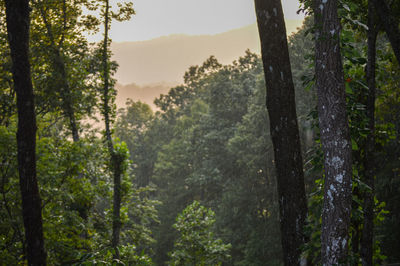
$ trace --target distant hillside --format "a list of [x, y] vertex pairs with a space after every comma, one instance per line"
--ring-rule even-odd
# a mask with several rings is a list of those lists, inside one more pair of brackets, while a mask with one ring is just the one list
[[159, 82], [160, 83], [149, 84], [141, 86], [134, 83], [126, 85], [122, 85], [118, 83], [116, 84], [116, 88], [118, 92], [116, 99], [116, 104], [119, 109], [125, 107], [126, 100], [129, 98], [135, 101], [141, 101], [146, 103], [150, 105], [154, 111], [156, 107], [153, 103], [154, 99], [160, 95], [160, 94], [164, 94], [168, 93], [169, 89], [177, 85], [177, 83]]
[[[120, 84], [128, 84], [133, 83], [141, 85], [151, 83], [157, 83], [162, 81], [169, 82], [181, 82], [183, 74], [187, 70], [189, 66], [201, 64], [204, 60], [213, 54], [222, 63], [227, 64], [244, 54], [246, 49], [259, 53], [260, 48], [256, 23], [242, 28], [229, 31], [224, 33], [213, 35], [187, 36], [189, 35], [173, 35], [154, 39], [146, 41], [133, 42], [113, 43], [111, 47], [113, 54], [112, 59], [118, 62], [119, 68], [115, 76]], [[288, 20], [286, 23], [289, 34], [294, 31], [301, 25], [301, 21], [297, 20]]]
[[[158, 97], [162, 93], [167, 93], [170, 88], [182, 82], [182, 78], [185, 72], [190, 66], [202, 64], [209, 56], [214, 55], [222, 64], [228, 64], [235, 60], [240, 56], [244, 55], [246, 49], [250, 49], [253, 52], [259, 53], [260, 51], [258, 32], [256, 23], [248, 26], [223, 33], [214, 35], [189, 36], [187, 35], [173, 35], [146, 41], [134, 42], [112, 43], [111, 47], [113, 54], [112, 59], [118, 62], [119, 66], [118, 70], [115, 76], [119, 85], [117, 85], [118, 94], [117, 99], [117, 105], [119, 108], [124, 106], [127, 98], [135, 100], [140, 100], [149, 104], [154, 108], [153, 102], [155, 97]], [[301, 21], [297, 20], [286, 20], [287, 32], [290, 34], [295, 31], [297, 27], [301, 26]]]

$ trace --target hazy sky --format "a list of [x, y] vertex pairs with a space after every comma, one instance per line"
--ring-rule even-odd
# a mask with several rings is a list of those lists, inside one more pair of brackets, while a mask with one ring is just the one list
[[[173, 34], [188, 34], [192, 35], [220, 33], [254, 23], [255, 23], [254, 0], [134, 0], [133, 2], [137, 14], [129, 22], [113, 23], [111, 31], [111, 38], [116, 42], [147, 40], [162, 36]], [[299, 5], [298, 0], [282, 0], [284, 10], [286, 19], [303, 19], [303, 15], [296, 15]], [[89, 39], [95, 40], [97, 36], [93, 36]]]

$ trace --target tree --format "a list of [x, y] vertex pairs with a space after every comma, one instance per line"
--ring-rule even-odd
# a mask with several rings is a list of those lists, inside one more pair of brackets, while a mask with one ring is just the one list
[[135, 176], [135, 180], [140, 187], [143, 187], [149, 185], [150, 176], [153, 174], [154, 162], [156, 155], [152, 146], [154, 145], [154, 139], [146, 133], [150, 132], [149, 128], [152, 124], [154, 120], [154, 115], [149, 105], [146, 104], [139, 101], [135, 102], [130, 99], [128, 99], [126, 103], [126, 108], [118, 110], [118, 118], [115, 125], [115, 135], [127, 144], [130, 152], [131, 159], [133, 163], [132, 170]]
[[215, 214], [212, 210], [201, 206], [199, 202], [195, 201], [187, 207], [176, 217], [176, 222], [173, 226], [180, 234], [179, 238], [175, 241], [173, 252], [169, 254], [171, 258], [169, 265], [189, 265], [193, 266], [202, 265], [221, 265], [229, 256], [230, 244], [224, 244], [221, 239], [215, 239], [214, 235], [212, 231], [212, 227], [215, 222]]
[[23, 216], [27, 246], [27, 259], [29, 265], [46, 265], [46, 253], [44, 247], [43, 231], [42, 226], [41, 203], [36, 174], [36, 120], [34, 108], [34, 99], [29, 60], [29, 29], [30, 21], [28, 0], [5, 0], [6, 8], [6, 17], [10, 48], [13, 65], [13, 75], [14, 85], [17, 96], [18, 120], [17, 145], [18, 147], [18, 167], [20, 179], [20, 187], [22, 198], [22, 204]]
[[273, 161], [273, 147], [270, 135], [268, 114], [265, 102], [265, 82], [260, 72], [256, 90], [249, 98], [248, 111], [238, 125], [234, 136], [229, 140], [228, 147], [230, 152], [237, 161], [233, 166], [238, 175], [232, 176], [222, 198], [217, 218], [217, 225], [222, 229], [223, 235], [230, 235], [224, 238], [232, 244], [232, 261], [241, 265], [282, 265], [282, 253], [281, 236], [279, 228], [279, 206], [278, 201], [275, 169]]
[[[387, 263], [397, 263], [400, 259], [400, 243], [396, 240], [400, 238], [400, 229], [397, 224], [400, 218], [400, 199], [399, 195], [400, 181], [399, 177], [400, 149], [399, 141], [400, 137], [400, 106], [399, 102], [400, 88], [398, 76], [400, 72], [398, 62], [395, 58], [390, 43], [384, 38], [378, 35], [377, 48], [377, 63], [376, 72], [377, 92], [375, 113], [376, 115], [376, 124], [375, 137], [376, 141], [375, 158], [375, 188], [376, 198], [385, 203], [384, 209], [388, 212], [384, 215], [384, 219], [380, 224], [376, 224], [375, 218], [375, 238], [380, 241], [383, 255], [387, 256]], [[374, 212], [377, 213], [376, 206]]]
[[307, 205], [305, 193], [303, 167], [295, 103], [294, 87], [292, 77], [282, 6], [280, 0], [267, 1], [255, 0], [255, 4], [261, 47], [265, 78], [267, 89], [267, 105], [270, 121], [270, 129], [274, 148], [275, 162], [277, 173], [278, 196], [279, 200], [283, 254], [285, 265], [298, 265], [301, 252], [300, 247], [304, 243], [303, 228], [307, 213]]
[[120, 6], [119, 12], [115, 13], [110, 10], [110, 5], [109, 0], [104, 0], [103, 3], [101, 12], [104, 20], [104, 37], [102, 50], [103, 86], [102, 102], [103, 100], [102, 113], [104, 118], [106, 143], [109, 151], [111, 163], [111, 167], [113, 174], [114, 187], [113, 202], [113, 215], [112, 246], [115, 251], [115, 258], [119, 259], [119, 255], [118, 246], [120, 241], [121, 221], [120, 213], [121, 205], [121, 180], [123, 159], [115, 150], [112, 138], [111, 125], [111, 119], [113, 107], [113, 94], [114, 90], [110, 88], [110, 79], [109, 44], [110, 43], [109, 36], [109, 29], [111, 25], [111, 19], [113, 18], [119, 21], [128, 20], [135, 13], [130, 2], [122, 4], [118, 3], [119, 8]]
[[[95, 83], [98, 81], [94, 78], [96, 69], [91, 67], [93, 55], [85, 35], [97, 30], [100, 23], [98, 19], [88, 13], [95, 8], [95, 1], [82, 0], [78, 2], [67, 0], [54, 1], [44, 0], [32, 0], [32, 9], [31, 42], [30, 48], [32, 52], [31, 61], [33, 66], [32, 72], [38, 107], [38, 114], [59, 111], [68, 122], [66, 124], [73, 141], [77, 142], [83, 129], [80, 122], [84, 115], [91, 115], [95, 105], [96, 96]], [[87, 10], [84, 14], [83, 9]]]
[[365, 173], [365, 183], [371, 188], [364, 194], [364, 219], [361, 243], [361, 256], [363, 265], [368, 266], [373, 266], [373, 248], [374, 226], [374, 196], [375, 192], [374, 188], [375, 168], [375, 106], [376, 83], [375, 79], [376, 59], [376, 52], [377, 28], [375, 16], [375, 12], [372, 0], [368, 1], [367, 46], [367, 61], [366, 78], [369, 88], [368, 92], [366, 108], [367, 113], [369, 133], [366, 141], [364, 165]]
[[316, 84], [318, 99], [318, 110], [319, 124], [324, 161], [325, 182], [322, 221], [321, 249], [322, 255], [322, 264], [327, 265], [337, 264], [346, 259], [347, 251], [352, 199], [352, 152], [350, 135], [346, 110], [346, 102], [344, 78], [340, 47], [340, 24], [337, 12], [337, 0], [316, 0], [314, 4], [316, 48], [315, 53], [315, 64]]
[[45, 10], [45, 5], [44, 1], [36, 0], [38, 1], [32, 1], [37, 9], [38, 9], [45, 28], [46, 28], [46, 34], [50, 42], [49, 47], [53, 54], [51, 57], [53, 62], [52, 63], [55, 71], [53, 73], [56, 75], [58, 84], [61, 88], [60, 94], [62, 101], [62, 109], [69, 120], [70, 128], [74, 142], [80, 141], [79, 140], [78, 122], [76, 120], [76, 116], [71, 95], [71, 88], [68, 80], [68, 76], [66, 68], [65, 59], [63, 54], [65, 35], [67, 35], [67, 22], [68, 24], [67, 5], [66, 0], [62, 1], [61, 9], [62, 11], [62, 22], [57, 26], [61, 26], [61, 30], [57, 29], [55, 32], [60, 31], [62, 32], [58, 42], [54, 33], [54, 30], [51, 20], [49, 20], [48, 15], [49, 3], [46, 3], [47, 10]]
[[[7, 33], [7, 28], [6, 23], [4, 19], [0, 25], [0, 46], [1, 48], [0, 53], [0, 57], [3, 59], [0, 65], [0, 92], [1, 96], [0, 105], [0, 124], [7, 127], [10, 123], [12, 119], [11, 119], [16, 110], [15, 91], [13, 87], [12, 80], [12, 64]], [[5, 7], [2, 3], [0, 6], [0, 16], [6, 17], [5, 11]]]

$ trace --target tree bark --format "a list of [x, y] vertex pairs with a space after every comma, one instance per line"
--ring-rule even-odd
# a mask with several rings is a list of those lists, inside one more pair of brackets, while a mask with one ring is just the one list
[[399, 22], [396, 18], [392, 13], [390, 9], [385, 0], [371, 0], [374, 6], [376, 11], [379, 16], [388, 38], [391, 44], [393, 50], [398, 62], [400, 63], [400, 37]]
[[36, 156], [35, 152], [36, 140], [36, 120], [34, 106], [34, 98], [29, 59], [29, 31], [30, 21], [29, 0], [6, 0], [6, 16], [8, 36], [11, 52], [11, 56], [13, 64], [13, 73], [14, 85], [17, 96], [18, 122], [17, 140], [18, 160], [18, 165], [22, 203], [23, 217], [27, 247], [27, 259], [29, 265], [46, 265], [46, 254], [44, 249], [44, 245], [41, 210], [41, 201], [37, 182], [36, 171]]
[[365, 178], [364, 182], [372, 189], [364, 194], [364, 202], [363, 206], [364, 212], [364, 220], [362, 237], [361, 242], [361, 250], [362, 266], [373, 266], [373, 246], [374, 226], [373, 222], [374, 218], [374, 187], [375, 165], [374, 151], [375, 145], [375, 103], [376, 85], [375, 80], [376, 58], [376, 43], [377, 35], [376, 22], [374, 18], [375, 14], [375, 10], [371, 0], [368, 3], [368, 32], [367, 30], [368, 57], [366, 75], [369, 90], [366, 108], [367, 112], [367, 116], [369, 121], [368, 125], [370, 130], [366, 142], [364, 164], [365, 174]]
[[352, 197], [352, 152], [346, 108], [346, 101], [343, 69], [340, 50], [340, 23], [337, 13], [337, 0], [314, 0], [314, 7], [316, 30], [315, 34], [316, 42], [316, 50], [315, 54], [316, 64], [316, 84], [318, 99], [318, 111], [321, 140], [324, 157], [325, 182], [322, 220], [321, 249], [323, 265], [335, 265], [346, 259], [347, 255], [349, 225], [350, 221]]
[[307, 213], [307, 205], [305, 191], [303, 167], [298, 126], [295, 103], [294, 87], [289, 56], [283, 12], [280, 0], [255, 0], [255, 5], [260, 38], [262, 55], [267, 91], [267, 108], [269, 113], [271, 133], [274, 149], [277, 178], [280, 213], [280, 225], [282, 237], [282, 245], [285, 265], [298, 265], [301, 253], [300, 247], [304, 242], [303, 228]]

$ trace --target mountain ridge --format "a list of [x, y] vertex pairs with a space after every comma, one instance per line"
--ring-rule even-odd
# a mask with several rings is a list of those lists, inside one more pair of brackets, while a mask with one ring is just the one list
[[[112, 43], [111, 50], [113, 54], [112, 59], [118, 63], [119, 67], [114, 77], [116, 78], [118, 83], [117, 90], [118, 90], [117, 103], [118, 107], [123, 107], [127, 98], [135, 100], [140, 100], [149, 104], [154, 108], [153, 101], [161, 93], [167, 93], [170, 88], [183, 82], [183, 75], [188, 68], [193, 65], [199, 65], [212, 55], [216, 57], [219, 62], [223, 64], [229, 64], [243, 55], [247, 49], [256, 53], [260, 53], [260, 46], [257, 25], [252, 24], [244, 27], [217, 34], [209, 35], [197, 35], [175, 34], [159, 37], [149, 40], [130, 42]], [[301, 25], [302, 21], [298, 20], [286, 20], [286, 26], [288, 34], [292, 33]]]
[[[260, 53], [260, 47], [257, 27], [255, 23], [244, 27], [213, 35], [197, 35], [175, 34], [156, 38], [149, 40], [130, 42], [112, 43], [111, 50], [113, 54], [112, 59], [116, 61], [120, 66], [115, 77], [120, 84], [125, 84], [135, 83], [141, 85], [163, 81], [170, 82], [182, 82], [182, 77], [185, 71], [192, 65], [196, 65], [200, 64], [210, 56], [213, 55], [223, 64], [229, 64], [249, 49], [253, 52]], [[288, 20], [286, 23], [288, 33], [295, 31], [297, 27], [301, 25], [301, 20]]]

